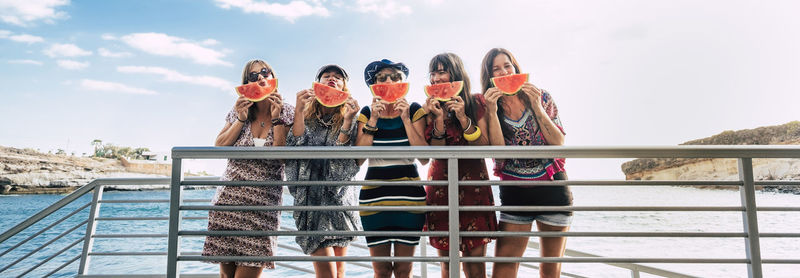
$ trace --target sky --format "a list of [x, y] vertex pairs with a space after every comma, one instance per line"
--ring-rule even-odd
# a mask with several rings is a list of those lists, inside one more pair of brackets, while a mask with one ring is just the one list
[[[384, 58], [405, 63], [410, 69], [410, 101], [424, 102], [423, 85], [428, 84], [427, 64], [434, 55], [450, 51], [461, 57], [472, 81], [473, 93], [479, 93], [480, 63], [487, 50], [500, 46], [514, 53], [523, 71], [531, 74], [531, 83], [550, 92], [559, 108], [568, 146], [669, 146], [731, 130], [746, 129], [800, 120], [800, 17], [796, 16], [800, 3], [791, 1], [592, 1], [320, 0], [269, 1], [243, 0], [126, 1], [0, 0], [0, 145], [45, 151], [62, 149], [79, 154], [91, 152], [93, 139], [124, 146], [145, 147], [165, 153], [175, 146], [211, 146], [236, 98], [233, 88], [240, 82], [243, 65], [250, 59], [263, 59], [272, 65], [280, 81], [278, 90], [288, 103], [295, 104], [295, 93], [310, 86], [320, 66], [333, 63], [343, 66], [351, 76], [348, 87], [362, 106], [372, 99], [362, 76], [367, 63]], [[575, 160], [568, 162], [570, 177], [622, 177], [619, 161]]]

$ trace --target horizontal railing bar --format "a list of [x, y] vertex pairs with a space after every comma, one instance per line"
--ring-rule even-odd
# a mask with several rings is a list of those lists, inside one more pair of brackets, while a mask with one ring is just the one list
[[[743, 211], [745, 208], [733, 206], [721, 206], [717, 207], [709, 206], [694, 206], [690, 207], [666, 206], [463, 206], [458, 208], [461, 211], [703, 211], [707, 212], [718, 211]], [[190, 206], [180, 206], [179, 209], [188, 211], [195, 210], [236, 211], [241, 211], [245, 210], [250, 211], [445, 211], [449, 208], [446, 206], [228, 206], [192, 205]]]
[[362, 181], [356, 180], [354, 181], [182, 181], [180, 185], [183, 186], [196, 186], [200, 185], [205, 186], [330, 186], [332, 185], [343, 186], [410, 186], [433, 185], [446, 186], [448, 181], [371, 181]]
[[[158, 221], [169, 220], [169, 217], [163, 217], [100, 217], [94, 219], [97, 221]], [[205, 216], [199, 216], [197, 217], [181, 217], [182, 220], [205, 220], [209, 218]]]
[[800, 233], [759, 233], [759, 236], [763, 238], [767, 237], [772, 238], [784, 238], [782, 237], [791, 238], [800, 238]]
[[[563, 186], [567, 185], [572, 186], [708, 186], [735, 187], [743, 185], [741, 181], [677, 181], [673, 180], [667, 181], [631, 181], [609, 180], [580, 180], [558, 181], [512, 181], [484, 180], [476, 181], [459, 181], [459, 185], [464, 186], [537, 186]], [[181, 186], [290, 186], [329, 186], [333, 185], [340, 186], [418, 186], [422, 185], [431, 186], [447, 186], [449, 182], [440, 180], [428, 181], [393, 181], [356, 180], [352, 181], [199, 181], [189, 182], [185, 181], [181, 182]]]
[[758, 206], [757, 211], [800, 211], [800, 207], [759, 207]]
[[767, 264], [800, 264], [800, 259], [762, 259], [762, 263]]
[[64, 252], [73, 247], [84, 240], [83, 236], [69, 245], [63, 248], [54, 254], [48, 257], [19, 275], [20, 277], [36, 269]]
[[57, 268], [50, 272], [44, 276], [42, 277], [48, 277], [56, 273], [68, 265], [69, 265], [80, 259], [81, 255], [79, 254], [72, 259], [66, 262]]
[[75, 200], [94, 189], [97, 183], [96, 180], [81, 187], [44, 209], [8, 230], [0, 235], [0, 243], [4, 243], [7, 239], [44, 218]]
[[438, 159], [457, 158], [462, 159], [501, 158], [518, 158], [522, 159], [562, 157], [567, 158], [736, 158], [744, 157], [753, 158], [800, 158], [800, 147], [789, 145], [757, 146], [753, 145], [741, 146], [683, 145], [666, 147], [660, 146], [544, 146], [418, 146], [386, 147], [364, 146], [330, 147], [189, 147], [173, 147], [172, 158], [189, 159], [344, 159], [389, 158], [395, 159], [408, 158], [433, 158]]
[[[715, 233], [709, 232], [531, 232], [481, 231], [471, 231], [473, 232], [461, 231], [461, 235], [467, 237], [519, 237], [523, 236], [550, 237], [688, 237], [726, 238], [733, 237], [747, 237], [747, 233], [737, 232], [719, 232]], [[446, 231], [179, 231], [177, 235], [184, 236], [429, 236], [442, 237], [450, 234]]]
[[394, 257], [351, 256], [340, 257], [336, 256], [178, 256], [178, 261], [219, 261], [231, 262], [244, 261], [296, 261], [300, 262], [327, 261], [344, 261], [346, 262], [355, 261], [402, 262], [445, 262], [449, 259], [446, 257], [421, 257], [417, 256], [411, 257], [404, 257], [400, 256]]
[[[142, 199], [140, 200], [99, 200], [98, 203], [116, 204], [123, 203], [127, 204], [128, 203], [168, 203], [170, 199]], [[185, 199], [184, 202], [209, 202], [212, 200], [210, 199]]]
[[[171, 181], [170, 177], [162, 177], [160, 178], [100, 178], [94, 181], [99, 185], [169, 185]], [[188, 177], [184, 180], [215, 180], [219, 179], [219, 177]]]
[[[164, 278], [167, 276], [164, 274], [101, 274], [103, 275], [97, 274], [88, 274], [84, 275], [77, 275], [76, 278], [106, 278], [110, 277], [119, 278], [123, 277], [128, 278]], [[209, 273], [207, 274], [180, 274], [180, 278], [220, 278], [220, 273], [213, 274]]]
[[444, 231], [375, 231], [179, 231], [177, 235], [184, 236], [304, 236], [319, 235], [342, 236], [438, 236], [442, 237], [448, 235], [448, 232]]
[[0, 273], [15, 265], [21, 261], [25, 259], [39, 251], [45, 247], [60, 239], [73, 231], [87, 223], [88, 223], [88, 220], [84, 220], [71, 228], [63, 232], [57, 236], [21, 257], [10, 264], [1, 269], [0, 268]]
[[740, 264], [749, 263], [747, 259], [729, 259], [707, 258], [626, 258], [604, 257], [517, 257], [463, 257], [459, 259], [462, 262], [537, 262], [554, 263], [558, 262], [569, 263], [675, 263], [698, 264]]
[[166, 256], [168, 252], [91, 252], [86, 255], [93, 256]]
[[478, 185], [482, 186], [491, 185], [516, 185], [539, 186], [740, 186], [744, 183], [740, 181], [724, 181], [702, 180], [701, 181], [665, 180], [661, 181], [657, 180], [649, 180], [645, 181], [637, 180], [565, 180], [543, 181], [510, 181], [488, 180], [466, 180], [458, 181], [459, 185]]
[[800, 186], [800, 181], [796, 180], [785, 180], [787, 181], [781, 180], [763, 180], [761, 181], [754, 181], [755, 185], [762, 185], [775, 186], [794, 186], [792, 187]]
[[0, 253], [0, 257], [15, 249], [25, 243], [45, 232], [69, 218], [91, 205], [91, 203], [87, 203], [63, 217], [54, 222], [46, 227], [42, 229], [11, 247]]
[[95, 234], [91, 236], [93, 237], [91, 238], [157, 238], [166, 237], [169, 235], [167, 234]]

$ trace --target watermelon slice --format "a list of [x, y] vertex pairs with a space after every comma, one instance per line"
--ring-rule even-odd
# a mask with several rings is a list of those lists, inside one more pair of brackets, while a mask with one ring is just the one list
[[370, 86], [370, 89], [373, 95], [381, 97], [381, 99], [390, 103], [393, 103], [402, 98], [408, 93], [409, 87], [409, 83], [405, 82], [398, 82], [400, 83], [395, 83], [375, 84]]
[[313, 82], [312, 87], [314, 91], [315, 97], [318, 102], [324, 106], [329, 107], [335, 107], [341, 105], [347, 101], [350, 95], [348, 92], [342, 91], [324, 84]]
[[462, 91], [463, 87], [463, 81], [457, 81], [453, 82], [447, 82], [438, 84], [428, 85], [424, 87], [425, 92], [428, 97], [433, 97], [437, 100], [442, 101], [449, 101], [453, 97], [457, 95]]
[[239, 86], [235, 88], [238, 95], [242, 96], [253, 102], [258, 102], [263, 100], [270, 94], [277, 90], [277, 79], [266, 79], [266, 85], [262, 87], [257, 83], [259, 82], [254, 82]]
[[524, 83], [528, 82], [529, 74], [525, 73], [526, 74], [517, 74], [509, 75], [498, 77], [490, 78], [494, 86], [507, 95], [513, 95], [517, 94], [520, 90]]

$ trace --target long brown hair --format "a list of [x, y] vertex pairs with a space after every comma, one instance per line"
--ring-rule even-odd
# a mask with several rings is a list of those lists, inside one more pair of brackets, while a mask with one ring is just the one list
[[[517, 61], [511, 52], [503, 48], [492, 48], [485, 56], [482, 61], [481, 76], [482, 90], [484, 94], [490, 88], [494, 87], [490, 79], [493, 77], [493, 63], [495, 58], [499, 55], [506, 55], [515, 69], [516, 73], [521, 73], [521, 69]], [[497, 102], [497, 115], [500, 120], [501, 129], [504, 138], [509, 139], [514, 136], [512, 127], [504, 120], [505, 115], [501, 97]], [[521, 93], [515, 96], [521, 100], [527, 109], [531, 109], [532, 108], [531, 104], [527, 98], [521, 97]]]
[[[273, 69], [269, 64], [262, 60], [258, 59], [254, 59], [247, 62], [244, 67], [242, 75], [242, 85], [248, 84], [249, 80], [248, 79], [251, 67], [255, 64], [260, 64], [266, 68], [269, 71], [273, 78], [277, 78]], [[248, 114], [247, 119], [254, 120], [257, 112], [257, 108], [256, 105], [251, 105], [248, 109]]]
[[[304, 119], [306, 122], [311, 121], [316, 119], [318, 115], [321, 117], [323, 116], [323, 109], [328, 108], [320, 104], [316, 99], [311, 102], [310, 107], [306, 108], [304, 116]], [[340, 129], [344, 119], [345, 106], [344, 104], [339, 106], [336, 112], [333, 116], [332, 127], [333, 127], [332, 131], [338, 132], [339, 128]], [[342, 91], [349, 92], [349, 90], [347, 87], [347, 79], [343, 79], [343, 86]], [[320, 78], [325, 72], [338, 71], [335, 69], [330, 69], [320, 74]], [[319, 83], [320, 79], [315, 80]]]
[[[478, 121], [476, 113], [477, 108], [475, 104], [475, 101], [471, 93], [470, 80], [463, 65], [462, 60], [456, 54], [450, 53], [441, 53], [432, 58], [429, 64], [429, 74], [439, 70], [438, 69], [439, 65], [441, 65], [443, 70], [447, 72], [450, 76], [450, 82], [459, 81], [464, 81], [464, 86], [459, 95], [464, 101], [465, 107], [465, 114], [472, 120], [473, 124], [477, 125]], [[464, 129], [460, 125], [460, 121], [455, 121], [459, 128]]]

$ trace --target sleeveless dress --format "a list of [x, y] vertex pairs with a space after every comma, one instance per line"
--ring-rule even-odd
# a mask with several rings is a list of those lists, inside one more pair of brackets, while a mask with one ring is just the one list
[[[362, 186], [359, 197], [359, 205], [364, 206], [425, 206], [426, 194], [422, 186]], [[365, 231], [422, 231], [425, 219], [424, 211], [361, 211], [360, 214], [363, 227]], [[364, 180], [416, 181], [420, 179], [416, 166], [413, 159], [368, 159], [368, 169]], [[373, 146], [410, 146], [400, 115], [394, 118], [380, 118], [377, 122], [378, 130], [373, 138]], [[381, 244], [396, 243], [411, 245], [418, 245], [421, 237], [366, 236], [368, 247], [373, 247]], [[424, 120], [425, 112], [418, 103], [414, 102], [410, 106], [411, 121]], [[370, 106], [364, 106], [358, 117], [358, 121], [366, 124], [371, 114]]]
[[[494, 211], [459, 211], [459, 217], [460, 231], [497, 231], [497, 221]], [[459, 186], [459, 206], [494, 206], [494, 199], [491, 186]], [[484, 159], [459, 159], [458, 168], [459, 180], [488, 180], [489, 176]], [[463, 137], [463, 131], [455, 118], [445, 119], [445, 143], [449, 146], [463, 146], [468, 145], [468, 141]], [[445, 231], [449, 230], [448, 211], [428, 211], [425, 229], [431, 231]], [[427, 196], [426, 204], [431, 205], [448, 205], [447, 186], [426, 186]], [[447, 159], [436, 159], [431, 162], [428, 174], [428, 180], [448, 180], [447, 170]], [[490, 237], [463, 237], [458, 248], [464, 251], [492, 242]], [[430, 242], [433, 247], [442, 250], [449, 250], [449, 237], [430, 237]], [[473, 95], [477, 109], [476, 118], [481, 119], [486, 112], [484, 99], [482, 94]], [[429, 125], [425, 132], [425, 139], [429, 144], [432, 139], [433, 125]]]
[[[273, 256], [277, 240], [275, 236], [208, 236], [204, 243], [202, 256]], [[280, 211], [226, 211], [210, 210], [208, 217], [208, 231], [240, 230], [251, 231], [274, 231], [279, 228]], [[212, 204], [221, 206], [230, 205], [279, 206], [282, 201], [282, 186], [264, 186], [254, 187], [222, 186], [217, 188]], [[279, 181], [283, 179], [283, 164], [276, 160], [252, 159], [229, 159], [224, 173], [220, 180], [225, 181]], [[243, 128], [233, 146], [254, 146], [250, 120], [246, 120]], [[284, 105], [281, 117], [287, 126], [293, 123], [294, 107], [288, 104]], [[270, 261], [234, 262], [240, 266], [274, 268], [274, 263]], [[232, 124], [237, 121], [236, 112], [232, 110], [227, 114], [226, 121]], [[266, 137], [266, 145], [271, 147], [273, 140], [273, 134], [271, 129]], [[212, 263], [222, 263], [213, 261], [206, 261]]]

